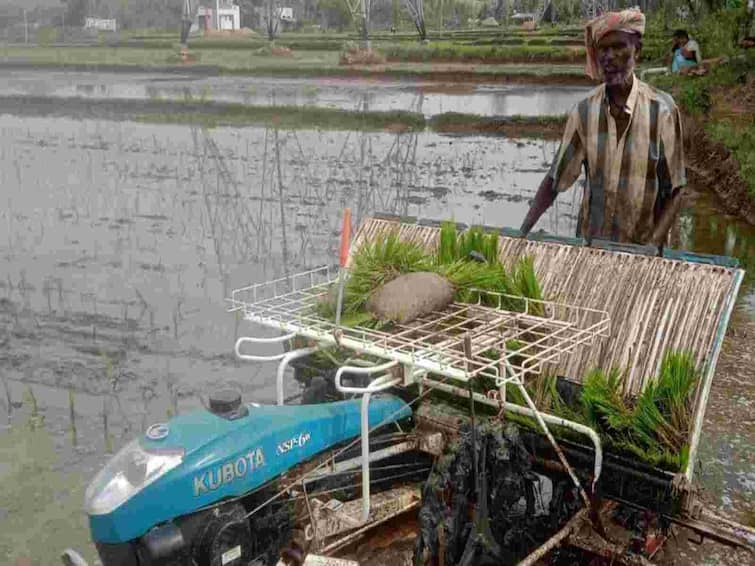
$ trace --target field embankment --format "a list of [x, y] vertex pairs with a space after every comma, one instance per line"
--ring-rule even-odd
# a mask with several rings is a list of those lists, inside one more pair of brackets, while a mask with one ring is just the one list
[[442, 61], [438, 60], [406, 57], [396, 57], [384, 64], [370, 65], [340, 65], [340, 51], [292, 51], [288, 56], [274, 55], [267, 49], [246, 50], [211, 48], [195, 48], [191, 50], [192, 62], [183, 64], [176, 49], [164, 48], [147, 49], [132, 47], [107, 48], [82, 46], [78, 47], [12, 47], [0, 48], [0, 68], [11, 69], [16, 68], [59, 69], [100, 72], [164, 72], [198, 75], [310, 76], [338, 76], [408, 78], [498, 83], [559, 84], [588, 85], [593, 83], [584, 75], [582, 63], [563, 64], [554, 60], [544, 64], [542, 60], [513, 57], [505, 62], [503, 58], [494, 63], [476, 55], [469, 60], [454, 60], [451, 56]]
[[54, 97], [0, 96], [0, 112], [17, 115], [97, 119], [124, 119], [155, 123], [173, 123], [194, 124], [205, 127], [258, 125], [288, 129], [313, 129], [403, 132], [430, 130], [441, 133], [498, 135], [507, 137], [558, 139], [565, 123], [565, 116], [531, 116], [485, 117], [480, 115], [447, 112], [427, 118], [422, 113], [405, 111], [358, 111], [310, 106], [261, 106], [200, 100], [188, 101], [126, 99], [105, 100], [80, 97]]
[[755, 224], [755, 53], [745, 52], [727, 62], [712, 66], [706, 76], [663, 76], [653, 81], [658, 87], [671, 93], [685, 115], [685, 138], [691, 181], [698, 185], [711, 187], [721, 200], [728, 211], [745, 219], [751, 224]]

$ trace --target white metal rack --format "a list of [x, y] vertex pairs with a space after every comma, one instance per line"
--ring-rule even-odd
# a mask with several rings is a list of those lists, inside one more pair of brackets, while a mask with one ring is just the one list
[[[335, 280], [335, 270], [323, 267], [287, 277], [234, 290], [231, 299], [231, 311], [241, 311], [245, 319], [291, 334], [301, 335], [323, 345], [339, 345], [359, 352], [402, 364], [413, 373], [432, 373], [465, 382], [478, 377], [494, 378], [497, 388], [516, 380], [523, 382], [526, 376], [540, 372], [545, 365], [555, 363], [581, 346], [592, 345], [598, 338], [608, 336], [610, 323], [607, 312], [548, 301], [541, 301], [473, 289], [474, 303], [452, 303], [442, 311], [435, 311], [406, 324], [395, 324], [387, 331], [360, 327], [337, 326], [335, 322], [318, 313], [318, 303], [328, 300]], [[518, 310], [505, 310], [503, 305], [516, 306]]]

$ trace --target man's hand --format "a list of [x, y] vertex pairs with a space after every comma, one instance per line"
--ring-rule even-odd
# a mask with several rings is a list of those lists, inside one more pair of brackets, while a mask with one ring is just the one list
[[652, 244], [660, 248], [665, 245], [667, 235], [681, 207], [682, 201], [682, 190], [678, 188], [672, 192], [672, 197], [667, 203], [656, 226], [651, 239]]
[[529, 233], [531, 229], [537, 222], [541, 216], [552, 204], [555, 200], [557, 194], [553, 186], [553, 180], [548, 173], [541, 183], [536, 194], [533, 202], [520, 228], [521, 236], [524, 237]]

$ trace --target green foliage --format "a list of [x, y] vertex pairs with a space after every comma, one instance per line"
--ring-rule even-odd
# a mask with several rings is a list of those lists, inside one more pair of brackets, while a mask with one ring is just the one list
[[417, 62], [437, 60], [452, 61], [476, 61], [483, 60], [487, 62], [503, 61], [508, 62], [583, 62], [585, 55], [583, 48], [567, 49], [561, 46], [533, 45], [508, 46], [504, 45], [467, 45], [445, 41], [439, 41], [427, 44], [396, 43], [377, 47], [383, 54], [390, 59], [402, 61]]
[[676, 97], [678, 103], [690, 113], [696, 115], [707, 114], [711, 108], [711, 100], [709, 88], [704, 84], [687, 83], [681, 86]]
[[3, 511], [3, 527], [0, 531], [0, 556], [4, 557], [3, 564], [24, 564], [45, 565], [60, 564], [60, 550], [69, 547], [76, 548], [92, 565], [97, 554], [90, 537], [87, 518], [80, 508], [88, 478], [76, 473], [68, 473], [61, 471], [71, 465], [56, 454], [56, 439], [42, 426], [33, 428], [14, 426], [0, 431], [0, 473], [7, 488], [0, 490], [0, 507]]
[[476, 289], [498, 293], [509, 294], [512, 289], [510, 277], [503, 266], [499, 263], [491, 264], [462, 259], [458, 259], [451, 263], [437, 266], [437, 271], [451, 282], [457, 290], [456, 299], [461, 302], [476, 302], [478, 298], [482, 298], [482, 303], [488, 306], [506, 308], [512, 310], [521, 310], [521, 304], [516, 305], [510, 300], [504, 297], [500, 303], [495, 297], [481, 295]]
[[[405, 273], [428, 271], [437, 273], [449, 280], [456, 290], [455, 299], [462, 302], [475, 302], [481, 299], [485, 305], [511, 310], [524, 311], [524, 301], [514, 298], [481, 295], [480, 290], [503, 294], [521, 296], [538, 299], [542, 298], [540, 288], [535, 276], [531, 258], [523, 258], [516, 263], [510, 272], [502, 265], [498, 257], [498, 232], [485, 233], [477, 227], [457, 235], [455, 224], [446, 221], [441, 227], [439, 245], [435, 254], [429, 254], [421, 245], [400, 240], [396, 233], [377, 238], [361, 247], [353, 257], [349, 278], [345, 285], [343, 303], [344, 325], [377, 323], [363, 312], [368, 299], [374, 290]], [[328, 296], [318, 306], [318, 314], [332, 318], [335, 311], [335, 290], [331, 290]], [[473, 251], [480, 252], [487, 261], [481, 262], [471, 260], [469, 254]]]
[[700, 19], [699, 23], [692, 29], [693, 36], [700, 42], [702, 53], [705, 58], [734, 55], [738, 53], [737, 43], [747, 18], [746, 7], [733, 7], [731, 8], [718, 10]]
[[728, 87], [735, 87], [752, 81], [755, 73], [755, 53], [748, 51], [724, 64], [713, 67], [707, 75], [702, 77], [669, 75], [652, 79], [654, 86], [670, 91], [681, 108], [696, 117], [706, 118], [704, 124], [706, 132], [713, 140], [719, 142], [732, 152], [739, 163], [740, 176], [748, 183], [750, 195], [755, 199], [755, 124], [752, 119], [738, 120], [725, 117], [712, 120], [708, 118], [713, 108], [712, 98], [716, 92], [724, 91]]
[[36, 33], [36, 40], [39, 45], [43, 46], [47, 46], [52, 44], [58, 41], [60, 37], [60, 32], [58, 28], [49, 26], [45, 26], [39, 28]]
[[739, 171], [741, 176], [748, 184], [749, 196], [755, 199], [755, 126], [752, 122], [748, 123], [736, 122], [729, 119], [706, 124], [706, 131], [712, 139], [721, 143], [731, 150], [739, 164]]
[[473, 252], [481, 254], [489, 264], [494, 265], [500, 263], [498, 252], [499, 234], [495, 231], [485, 232], [479, 227], [473, 227], [458, 235], [454, 222], [446, 221], [441, 226], [438, 250], [436, 254], [436, 261], [439, 265], [450, 264], [458, 260], [469, 261]]
[[[536, 276], [534, 268], [534, 261], [532, 257], [524, 256], [513, 266], [511, 274], [511, 283], [512, 285], [511, 294], [522, 296], [539, 301], [543, 300], [542, 291]], [[538, 316], [543, 316], [543, 305], [535, 302], [530, 302], [529, 313]]]
[[447, 221], [442, 223], [439, 236], [439, 243], [437, 253], [437, 260], [439, 264], [448, 264], [456, 260], [458, 256], [457, 247], [457, 236], [456, 227], [453, 222]]
[[499, 234], [495, 231], [484, 233], [482, 229], [478, 227], [473, 227], [459, 235], [459, 239], [458, 248], [460, 257], [470, 257], [473, 251], [481, 254], [489, 264], [498, 264], [500, 261], [498, 255]]
[[606, 374], [602, 369], [596, 369], [589, 372], [584, 381], [581, 400], [585, 416], [589, 424], [598, 430], [612, 434], [625, 435], [630, 426], [631, 420], [631, 409], [626, 405], [621, 388], [621, 372], [615, 369], [611, 370]]
[[614, 369], [606, 374], [603, 370], [593, 370], [585, 378], [581, 399], [584, 417], [589, 424], [598, 430], [610, 445], [639, 457], [650, 463], [677, 469], [684, 468], [688, 457], [687, 437], [689, 430], [694, 392], [699, 376], [691, 356], [683, 353], [670, 352], [665, 355], [658, 375], [649, 382], [632, 407], [628, 404], [621, 389], [621, 373]]
[[140, 104], [139, 120], [147, 122], [176, 123], [195, 123], [212, 127], [227, 124], [237, 126], [244, 124], [260, 124], [283, 129], [300, 129], [323, 128], [334, 130], [379, 131], [384, 129], [409, 131], [422, 130], [426, 126], [423, 114], [402, 111], [362, 112], [311, 106], [253, 106], [253, 105], [217, 103], [185, 100], [180, 102], [155, 100], [153, 105]]
[[[542, 294], [534, 270], [534, 263], [530, 257], [523, 257], [515, 263], [510, 271], [506, 270], [499, 260], [499, 233], [495, 231], [484, 232], [481, 227], [473, 227], [457, 235], [455, 223], [447, 221], [441, 224], [439, 242], [435, 260], [438, 272], [450, 280], [457, 290], [457, 301], [468, 302], [482, 299], [483, 304], [508, 310], [523, 311], [525, 307], [524, 301], [508, 297], [498, 298], [479, 294], [471, 289], [476, 289], [503, 294], [542, 300]], [[480, 254], [486, 262], [470, 261], [473, 252]], [[542, 314], [542, 307], [538, 305], [530, 311], [534, 314]]]

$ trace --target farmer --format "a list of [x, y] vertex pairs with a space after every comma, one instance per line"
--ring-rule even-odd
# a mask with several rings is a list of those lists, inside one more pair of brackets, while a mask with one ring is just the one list
[[697, 42], [689, 37], [687, 31], [683, 29], [679, 29], [674, 32], [673, 39], [671, 67], [672, 72], [677, 73], [681, 72], [685, 69], [699, 65], [702, 59], [699, 46]]
[[584, 165], [587, 178], [578, 222], [577, 235], [590, 242], [595, 238], [624, 242], [656, 245], [661, 249], [680, 206], [681, 189], [686, 183], [680, 113], [672, 98], [642, 82], [633, 73], [642, 45], [646, 17], [638, 10], [605, 13], [587, 24], [585, 36], [587, 55], [586, 74], [603, 82], [574, 107], [569, 115], [561, 145], [521, 227], [521, 231], [525, 236], [560, 193], [570, 188], [578, 178]]

